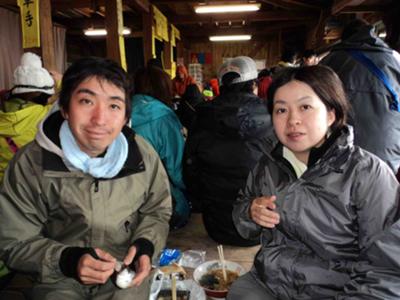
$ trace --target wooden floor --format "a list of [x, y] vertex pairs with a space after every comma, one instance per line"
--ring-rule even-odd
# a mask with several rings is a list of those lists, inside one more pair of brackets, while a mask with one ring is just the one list
[[[176, 248], [182, 251], [189, 250], [206, 250], [206, 260], [218, 259], [218, 255], [217, 248], [218, 244], [208, 236], [203, 224], [201, 214], [192, 214], [190, 221], [184, 228], [171, 232], [166, 243], [168, 248]], [[238, 247], [223, 245], [225, 260], [230, 260], [238, 263], [243, 266], [246, 270], [250, 270], [251, 266], [252, 266], [255, 255], [259, 248], [259, 246], [249, 247]]]

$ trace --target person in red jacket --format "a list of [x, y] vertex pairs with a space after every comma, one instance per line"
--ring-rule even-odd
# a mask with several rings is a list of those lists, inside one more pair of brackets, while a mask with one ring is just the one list
[[173, 96], [176, 97], [182, 97], [188, 85], [195, 84], [196, 84], [195, 80], [189, 75], [187, 70], [185, 66], [183, 65], [178, 65], [177, 68], [176, 72], [176, 76], [173, 80]]

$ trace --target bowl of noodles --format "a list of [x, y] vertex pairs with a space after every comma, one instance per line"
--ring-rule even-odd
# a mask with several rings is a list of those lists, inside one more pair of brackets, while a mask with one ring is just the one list
[[235, 262], [225, 260], [225, 264], [227, 280], [225, 280], [223, 274], [221, 261], [217, 260], [212, 260], [203, 263], [197, 267], [194, 271], [193, 278], [196, 283], [203, 288], [207, 296], [215, 298], [225, 298], [229, 289], [231, 285], [237, 278], [246, 272], [242, 266]]

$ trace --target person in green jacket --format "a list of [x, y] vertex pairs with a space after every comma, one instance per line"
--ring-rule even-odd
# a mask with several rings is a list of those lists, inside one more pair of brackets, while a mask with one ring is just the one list
[[[47, 103], [48, 98], [54, 94], [54, 81], [50, 73], [42, 67], [42, 63], [40, 57], [33, 53], [27, 52], [22, 55], [21, 60], [21, 64], [14, 70], [14, 85], [11, 91], [2, 96], [0, 108], [0, 183], [1, 183], [5, 169], [11, 159], [18, 150], [27, 143], [33, 140], [37, 130], [37, 125], [49, 111], [52, 105]], [[4, 276], [9, 273], [2, 261], [0, 261], [0, 286], [9, 279]]]
[[[0, 257], [9, 269], [31, 275], [36, 279], [30, 299], [73, 299], [148, 299], [152, 261], [165, 245], [172, 209], [168, 178], [159, 157], [148, 143], [126, 126], [131, 111], [128, 76], [121, 67], [111, 60], [91, 57], [79, 60], [70, 66], [63, 77], [59, 101], [60, 111], [54, 111], [41, 122], [35, 140], [18, 151], [7, 167], [0, 191]], [[134, 270], [137, 274], [126, 289], [119, 289], [112, 280], [121, 265]]]
[[18, 149], [34, 139], [37, 129], [38, 123], [42, 120], [52, 107], [48, 102], [49, 97], [55, 93], [54, 86], [54, 79], [48, 71], [42, 67], [42, 63], [40, 57], [33, 53], [27, 52], [22, 55], [21, 60], [21, 64], [14, 70], [14, 85], [10, 92], [2, 99], [0, 109], [0, 184], [2, 180], [5, 168]]

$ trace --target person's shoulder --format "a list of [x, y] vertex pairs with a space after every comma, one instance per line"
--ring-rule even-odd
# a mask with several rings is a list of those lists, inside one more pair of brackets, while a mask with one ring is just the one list
[[374, 176], [378, 174], [393, 173], [388, 164], [374, 154], [360, 147], [355, 145], [353, 146], [352, 155], [350, 158], [353, 162], [359, 172], [365, 173], [365, 175], [369, 174], [370, 176]]

